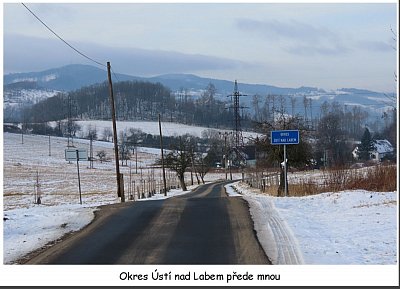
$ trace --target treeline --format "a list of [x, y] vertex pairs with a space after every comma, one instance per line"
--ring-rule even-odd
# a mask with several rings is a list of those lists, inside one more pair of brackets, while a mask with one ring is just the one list
[[[118, 137], [120, 143], [131, 148], [136, 146], [156, 148], [160, 148], [160, 135], [155, 135], [149, 134], [144, 132], [139, 129], [129, 129], [128, 131], [120, 132]], [[170, 149], [175, 146], [179, 139], [189, 139], [195, 148], [197, 152], [201, 152], [205, 153], [209, 147], [209, 139], [197, 137], [189, 134], [187, 134], [180, 136], [163, 136], [163, 145], [164, 149]]]
[[[138, 81], [125, 81], [115, 83], [113, 87], [115, 100], [116, 114], [117, 120], [139, 120], [154, 121], [158, 119], [158, 113], [165, 120], [192, 125], [199, 125], [211, 127], [230, 127], [233, 120], [233, 110], [227, 108], [225, 102], [216, 100], [212, 95], [216, 92], [209, 89], [198, 100], [191, 97], [181, 98], [177, 98], [172, 94], [170, 90], [159, 83], [154, 83]], [[89, 119], [104, 120], [111, 120], [111, 113], [108, 83], [104, 83], [85, 87], [69, 93], [60, 93], [53, 97], [47, 99], [25, 110], [22, 122], [29, 123], [40, 123], [65, 119], [85, 120]]]
[[320, 166], [327, 167], [348, 165], [354, 161], [352, 151], [362, 138], [368, 127], [372, 130], [371, 140], [387, 139], [396, 149], [397, 143], [397, 133], [396, 128], [397, 118], [396, 111], [394, 108], [391, 116], [386, 116], [384, 127], [380, 129], [372, 129], [373, 125], [367, 125], [368, 114], [359, 107], [356, 106], [351, 109], [337, 102], [328, 103], [324, 102], [321, 106], [320, 114], [310, 121], [303, 115], [292, 115], [284, 109], [273, 111], [273, 116], [266, 120], [258, 122], [256, 126], [259, 132], [266, 136], [257, 140], [259, 151], [266, 153], [265, 161], [267, 166], [274, 163], [277, 164], [283, 159], [283, 152], [281, 146], [274, 146], [270, 144], [270, 132], [274, 130], [300, 130], [300, 144], [295, 146], [288, 146], [288, 153], [291, 157], [291, 165], [298, 167], [307, 167]]
[[[310, 97], [305, 96], [301, 97], [280, 95], [265, 95], [267, 96], [254, 95], [252, 98], [252, 105], [254, 112], [252, 119], [257, 122], [272, 122], [278, 118], [283, 114], [294, 117], [299, 117], [302, 121], [302, 125], [311, 130], [316, 130], [321, 120], [329, 114], [333, 114], [339, 117], [340, 127], [345, 133], [353, 138], [360, 138], [363, 132], [363, 128], [367, 125], [375, 131], [382, 129], [382, 120], [380, 119], [373, 121], [367, 110], [355, 105], [353, 106], [343, 104], [336, 101], [331, 102], [325, 101], [319, 105]], [[384, 120], [386, 127], [392, 116]]]

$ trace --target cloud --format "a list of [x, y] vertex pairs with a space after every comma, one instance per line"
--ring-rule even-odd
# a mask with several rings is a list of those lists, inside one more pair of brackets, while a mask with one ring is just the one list
[[251, 31], [263, 35], [269, 39], [283, 40], [282, 39], [297, 41], [308, 43], [323, 42], [327, 40], [334, 40], [338, 38], [337, 35], [328, 29], [323, 27], [317, 27], [303, 22], [292, 20], [285, 22], [274, 20], [268, 20], [262, 21], [242, 18], [236, 20], [236, 25], [240, 30]]
[[284, 50], [292, 54], [306, 56], [313, 56], [317, 55], [332, 56], [341, 55], [350, 51], [352, 49], [339, 45], [325, 46], [297, 45], [285, 48]]
[[338, 55], [347, 53], [350, 49], [343, 45], [340, 37], [336, 34], [327, 28], [314, 26], [303, 22], [292, 20], [286, 22], [275, 20], [266, 20], [262, 21], [242, 18], [236, 20], [236, 26], [241, 30], [248, 32], [256, 33], [269, 41], [275, 41], [278, 45], [282, 46], [284, 51], [293, 54], [308, 56], [313, 56], [317, 54], [326, 55]]
[[[189, 54], [171, 51], [153, 50], [134, 48], [116, 48], [86, 43], [79, 43], [69, 42], [76, 48], [93, 59], [105, 64], [109, 60], [118, 73], [127, 73], [132, 75], [145, 76], [162, 74], [167, 73], [191, 73], [199, 71], [225, 70], [241, 68], [251, 67], [251, 64], [232, 59], [218, 57], [198, 54]], [[45, 39], [16, 35], [6, 35], [4, 37], [4, 73], [12, 72], [35, 71], [61, 66], [66, 64], [77, 63], [94, 64], [78, 54], [57, 39]]]
[[391, 45], [382, 41], [374, 41], [366, 40], [368, 41], [363, 40], [365, 41], [360, 41], [357, 43], [357, 47], [364, 50], [374, 52], [392, 52], [394, 51], [394, 47]]
[[134, 48], [132, 49], [125, 49], [115, 49], [115, 53], [113, 58], [114, 66], [117, 66], [126, 71], [131, 73], [149, 75], [169, 73], [184, 73], [208, 70], [227, 70], [237, 68], [243, 66], [247, 66], [247, 64], [236, 60], [198, 54], [188, 54], [172, 51], [150, 50]]

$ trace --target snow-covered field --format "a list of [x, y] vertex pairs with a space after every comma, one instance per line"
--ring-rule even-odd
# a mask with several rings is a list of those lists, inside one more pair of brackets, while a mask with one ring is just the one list
[[[305, 197], [292, 197], [278, 198], [262, 194], [242, 183], [235, 183], [227, 188], [228, 193], [244, 198], [248, 201], [259, 240], [273, 263], [279, 265], [292, 264], [315, 265], [398, 265], [398, 192], [385, 192], [347, 191], [336, 193], [328, 193]], [[3, 264], [12, 264], [19, 258], [33, 250], [72, 231], [78, 230], [91, 221], [98, 206], [121, 201], [116, 195], [114, 165], [112, 161], [104, 163], [94, 162], [94, 169], [89, 169], [89, 162], [80, 162], [80, 168], [82, 191], [82, 205], [79, 204], [79, 196], [76, 163], [64, 161], [64, 152], [67, 142], [64, 138], [50, 138], [51, 149], [49, 153], [49, 138], [44, 136], [25, 135], [23, 143], [21, 135], [7, 133], [3, 135], [3, 239]], [[139, 166], [138, 174], [132, 172], [132, 179], [139, 183], [141, 179], [147, 179], [152, 172], [148, 167], [158, 158], [159, 150], [139, 148], [138, 160]], [[112, 144], [95, 141], [94, 152], [103, 149], [112, 157]], [[38, 171], [42, 205], [34, 204], [34, 190]], [[206, 175], [206, 182], [224, 178], [224, 172]], [[130, 171], [135, 172], [135, 164], [133, 160], [130, 167], [121, 167], [126, 181]], [[73, 140], [76, 146], [88, 149], [89, 143], [84, 140]], [[169, 193], [170, 197], [183, 192], [177, 188]], [[160, 172], [156, 169], [153, 174], [160, 177]], [[164, 198], [157, 194], [152, 198]], [[234, 179], [239, 179], [241, 175], [235, 175]], [[190, 184], [190, 175], [186, 179]]]
[[[178, 136], [188, 134], [198, 137], [202, 137], [203, 133], [205, 133], [210, 130], [217, 132], [224, 132], [225, 130], [216, 129], [197, 126], [193, 126], [170, 122], [162, 122], [162, 134], [165, 136]], [[159, 135], [159, 122], [149, 121], [118, 121], [118, 131], [129, 131], [130, 128], [142, 130], [145, 133], [155, 135]], [[105, 128], [112, 129], [112, 121], [86, 120], [84, 121], [79, 121], [75, 122], [81, 127], [81, 130], [85, 133], [89, 127], [95, 128], [98, 133], [98, 138], [101, 139]], [[245, 140], [250, 137], [253, 138], [257, 136], [257, 134], [252, 132], [243, 132], [244, 141]]]
[[[79, 162], [82, 206], [80, 203], [79, 185], [76, 162], [69, 162], [65, 160], [66, 138], [50, 137], [50, 149], [48, 136], [30, 135], [23, 135], [6, 133], [3, 136], [3, 192], [4, 244], [3, 260], [5, 264], [10, 264], [31, 251], [44, 245], [48, 242], [59, 238], [68, 232], [80, 229], [92, 220], [94, 216], [94, 212], [98, 206], [120, 202], [116, 192], [115, 162], [111, 161], [100, 163], [97, 159], [91, 169], [88, 161]], [[152, 175], [159, 190], [161, 184], [162, 176], [160, 168], [150, 168], [160, 156], [160, 149], [144, 148], [138, 147], [137, 170], [135, 157], [127, 166], [120, 166], [120, 171], [124, 176], [125, 192], [126, 200], [130, 200], [129, 196], [133, 195], [136, 201], [138, 198], [138, 191], [147, 193]], [[105, 150], [108, 157], [113, 159], [113, 143], [95, 141], [93, 145], [94, 157], [99, 150]], [[76, 148], [89, 150], [89, 141], [81, 139], [73, 139]], [[211, 181], [224, 178], [223, 172], [206, 175], [205, 181]], [[167, 183], [177, 186], [177, 180], [172, 172], [167, 171]], [[35, 204], [35, 192], [38, 184], [41, 198], [41, 204]], [[186, 175], [186, 184], [193, 189], [190, 174]], [[182, 193], [181, 189], [168, 192], [169, 196]], [[156, 194], [153, 198], [165, 198], [160, 194]]]

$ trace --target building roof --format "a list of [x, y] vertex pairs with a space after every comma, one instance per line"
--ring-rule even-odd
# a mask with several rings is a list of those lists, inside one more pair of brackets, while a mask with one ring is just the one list
[[378, 153], [382, 154], [386, 153], [390, 153], [394, 151], [392, 144], [387, 140], [386, 139], [384, 140], [375, 140], [374, 143], [375, 148]]

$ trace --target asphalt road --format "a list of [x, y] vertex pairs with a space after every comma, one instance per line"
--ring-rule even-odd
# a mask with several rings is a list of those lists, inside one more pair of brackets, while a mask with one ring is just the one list
[[159, 201], [128, 202], [104, 207], [98, 212], [94, 221], [83, 230], [69, 236], [62, 241], [28, 260], [25, 264], [271, 264], [258, 241], [255, 234], [253, 223], [250, 216], [247, 203], [241, 197], [227, 197], [222, 183], [202, 185], [191, 193], [181, 196]]

